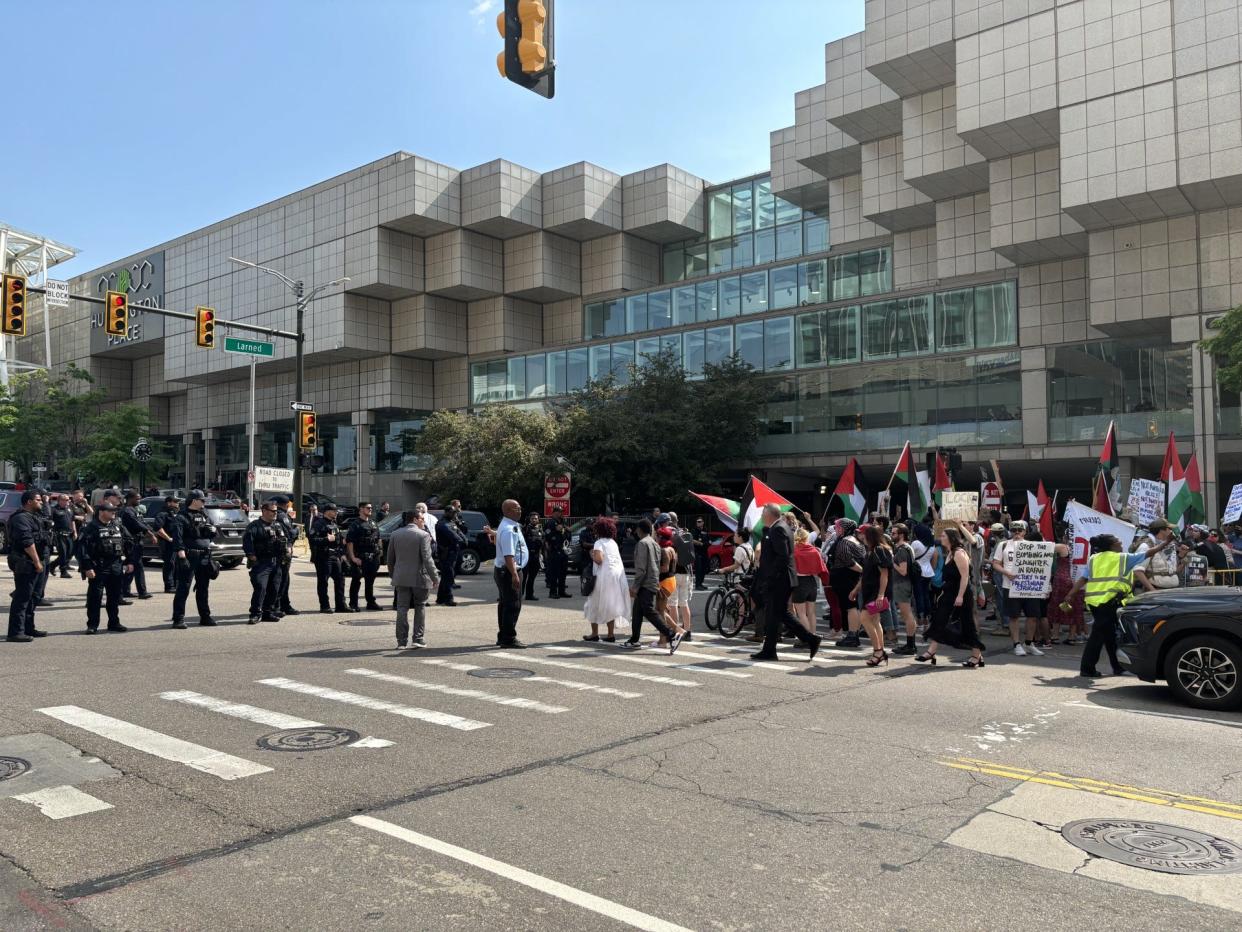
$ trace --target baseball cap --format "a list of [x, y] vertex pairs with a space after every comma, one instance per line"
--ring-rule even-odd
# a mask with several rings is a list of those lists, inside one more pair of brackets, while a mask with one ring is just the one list
[[1149, 523], [1148, 528], [1149, 532], [1156, 532], [1167, 529], [1171, 527], [1170, 523], [1166, 520], [1162, 518], [1157, 518]]
[[107, 510], [115, 512], [117, 508], [116, 504], [109, 498], [103, 498], [96, 507], [96, 510]]
[[203, 490], [197, 489], [193, 489], [188, 493], [186, 500], [187, 502], [196, 501], [206, 501], [206, 496]]
[[1010, 530], [1017, 530], [1026, 531], [1028, 526], [1026, 521], [1020, 520], [1015, 520], [1010, 522]]
[[668, 512], [663, 512], [658, 515], [655, 524], [656, 528], [661, 528], [671, 522], [671, 517]]
[[1001, 523], [995, 523], [990, 526], [989, 530], [994, 533], [998, 533], [1003, 532], [1006, 530], [1005, 526]]

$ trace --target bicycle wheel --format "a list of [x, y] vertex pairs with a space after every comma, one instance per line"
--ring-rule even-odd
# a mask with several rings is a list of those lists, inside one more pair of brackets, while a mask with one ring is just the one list
[[744, 593], [738, 590], [731, 590], [724, 596], [719, 615], [719, 633], [726, 638], [734, 637], [749, 619], [749, 610]]
[[726, 590], [718, 587], [710, 593], [705, 605], [704, 612], [704, 621], [709, 630], [716, 630], [719, 625], [719, 613], [725, 594]]

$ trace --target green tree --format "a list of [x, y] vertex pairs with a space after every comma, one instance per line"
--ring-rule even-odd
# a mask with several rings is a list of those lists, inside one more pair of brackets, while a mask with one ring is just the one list
[[14, 375], [7, 389], [0, 390], [0, 458], [13, 462], [22, 476], [29, 476], [34, 462], [46, 462], [54, 468], [64, 469], [65, 462], [84, 454], [87, 432], [106, 396], [104, 390], [93, 388], [93, 378], [85, 371], [71, 364], [64, 372], [54, 375], [41, 370]]
[[428, 418], [417, 444], [417, 452], [430, 460], [424, 479], [430, 490], [445, 501], [456, 497], [493, 513], [505, 498], [515, 498], [527, 506], [541, 496], [544, 475], [553, 466], [560, 426], [556, 418], [545, 413], [497, 404], [472, 414], [450, 411], [438, 411]]
[[1228, 311], [1219, 319], [1215, 335], [1202, 341], [1201, 345], [1204, 350], [1215, 357], [1217, 365], [1216, 378], [1221, 387], [1230, 392], [1242, 392], [1242, 305]]
[[[155, 428], [155, 421], [149, 409], [139, 405], [130, 404], [96, 413], [82, 443], [85, 452], [66, 461], [63, 468], [97, 481], [125, 483], [138, 471], [138, 464], [130, 451], [139, 438], [150, 438]], [[147, 475], [152, 478], [164, 475], [173, 464], [172, 458], [158, 443], [152, 442], [153, 456], [146, 466]]]

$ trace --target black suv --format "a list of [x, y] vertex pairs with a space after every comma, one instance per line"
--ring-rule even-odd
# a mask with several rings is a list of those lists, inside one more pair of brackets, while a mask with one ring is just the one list
[[[210, 548], [213, 558], [224, 570], [239, 566], [244, 560], [242, 541], [248, 522], [246, 511], [238, 503], [209, 500], [204, 503], [204, 511], [209, 521], [217, 530], [217, 536], [210, 541]], [[165, 510], [165, 503], [163, 497], [147, 497], [139, 501], [139, 512], [148, 526], [154, 528], [155, 518]], [[143, 544], [144, 551], [143, 556], [145, 562], [162, 558], [162, 547], [146, 539]], [[183, 502], [181, 508], [186, 509]]]
[[[633, 569], [635, 548], [638, 539], [637, 525], [645, 516], [616, 516], [617, 530], [617, 543], [624, 566], [628, 569]], [[566, 545], [570, 574], [579, 574], [589, 558], [588, 551], [583, 549], [580, 544], [581, 532], [594, 524], [595, 517], [578, 519], [569, 528], [570, 538]]]
[[[482, 512], [472, 511], [462, 511], [461, 516], [467, 527], [468, 546], [460, 554], [457, 566], [457, 574], [472, 575], [477, 574], [483, 562], [495, 559], [495, 545], [488, 533], [483, 529], [489, 526], [488, 518]], [[401, 526], [401, 511], [392, 514], [379, 524], [380, 534], [385, 548], [392, 533]], [[442, 520], [443, 512], [437, 509], [428, 511], [438, 520]]]
[[1144, 593], [1125, 605], [1118, 616], [1125, 635], [1121, 645], [1126, 655], [1123, 666], [1147, 683], [1164, 679], [1175, 696], [1184, 703], [1203, 709], [1228, 710], [1242, 708], [1242, 589], [1236, 587], [1208, 586], [1175, 588]]

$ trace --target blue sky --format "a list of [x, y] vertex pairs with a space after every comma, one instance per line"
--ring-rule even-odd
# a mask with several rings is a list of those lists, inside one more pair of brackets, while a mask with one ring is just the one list
[[53, 273], [65, 278], [268, 201], [402, 148], [461, 169], [501, 156], [543, 172], [584, 158], [623, 173], [668, 161], [716, 182], [768, 168], [768, 131], [793, 123], [793, 92], [823, 82], [823, 43], [862, 28], [864, 0], [557, 0], [557, 97], [549, 102], [498, 77], [494, 59], [502, 44], [494, 23], [500, 0], [213, 0], [209, 3], [71, 0], [58, 4], [5, 4], [6, 74], [25, 77], [26, 127], [20, 145], [7, 144], [0, 165], [0, 220], [79, 248], [79, 257]]

